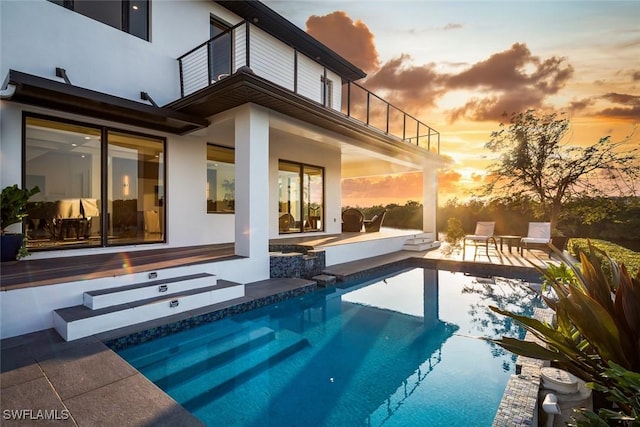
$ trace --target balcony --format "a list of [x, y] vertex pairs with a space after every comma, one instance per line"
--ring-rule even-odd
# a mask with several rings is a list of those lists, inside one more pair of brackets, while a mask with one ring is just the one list
[[222, 87], [239, 71], [247, 72], [291, 94], [305, 99], [333, 114], [337, 114], [386, 137], [440, 154], [440, 133], [416, 118], [381, 98], [355, 82], [343, 80], [339, 75], [285, 42], [276, 38], [249, 22], [241, 22], [223, 33], [205, 42], [178, 58], [182, 99], [198, 94], [208, 88]]

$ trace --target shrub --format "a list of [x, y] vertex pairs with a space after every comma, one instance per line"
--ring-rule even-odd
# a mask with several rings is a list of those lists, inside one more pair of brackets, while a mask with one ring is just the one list
[[450, 217], [447, 222], [447, 227], [446, 236], [445, 240], [453, 246], [457, 246], [459, 244], [460, 240], [464, 238], [465, 234], [460, 220], [454, 217]]
[[[589, 382], [591, 387], [604, 394], [617, 410], [604, 409], [598, 414], [603, 420], [617, 416], [625, 422], [640, 423], [640, 401], [637, 397], [640, 392], [638, 377], [640, 373], [640, 285], [640, 269], [634, 276], [630, 275], [625, 266], [620, 266], [603, 251], [589, 244], [589, 251], [580, 251], [581, 269], [571, 263], [558, 250], [554, 252], [567, 264], [568, 269], [564, 267], [540, 270], [546, 276], [545, 284], [552, 287], [557, 299], [545, 297], [545, 303], [556, 313], [556, 325], [551, 325], [494, 307], [489, 307], [494, 311], [514, 319], [543, 342], [546, 346], [506, 337], [489, 340], [516, 354], [554, 362], [562, 368]], [[605, 272], [601, 259], [605, 259], [610, 273]]]

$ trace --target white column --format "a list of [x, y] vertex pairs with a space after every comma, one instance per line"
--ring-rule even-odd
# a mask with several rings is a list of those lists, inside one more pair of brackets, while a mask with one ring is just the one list
[[[423, 170], [423, 232], [436, 232], [437, 193], [437, 168], [433, 167], [428, 168], [426, 166]], [[437, 241], [437, 236], [434, 237]]]
[[235, 185], [235, 251], [237, 255], [249, 257], [256, 259], [264, 258], [264, 262], [268, 271], [269, 168], [269, 117], [266, 111], [252, 104], [248, 104], [238, 109], [235, 115], [235, 166], [236, 170]]

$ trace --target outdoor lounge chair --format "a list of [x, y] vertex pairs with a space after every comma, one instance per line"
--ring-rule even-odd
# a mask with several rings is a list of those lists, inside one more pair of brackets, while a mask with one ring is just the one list
[[342, 232], [361, 232], [364, 221], [364, 216], [360, 210], [352, 208], [347, 208], [342, 214]]
[[497, 244], [494, 236], [495, 222], [483, 221], [477, 221], [474, 235], [466, 235], [463, 240], [463, 261], [465, 254], [467, 242], [474, 244], [474, 259], [476, 254], [478, 246], [484, 245], [487, 256], [488, 258], [488, 248], [489, 242], [492, 242], [497, 250]]
[[378, 232], [380, 229], [382, 223], [386, 214], [386, 209], [381, 212], [377, 214], [370, 220], [364, 220], [364, 225], [366, 233], [367, 232]]
[[524, 255], [524, 249], [530, 250], [530, 246], [544, 246], [544, 250], [548, 251], [550, 258], [551, 256], [551, 250], [549, 246], [551, 242], [551, 222], [529, 222], [527, 237], [522, 238], [520, 244], [520, 251], [521, 255]]

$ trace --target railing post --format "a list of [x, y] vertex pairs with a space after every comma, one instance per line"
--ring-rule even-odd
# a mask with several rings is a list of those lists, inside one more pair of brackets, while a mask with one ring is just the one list
[[417, 123], [416, 130], [416, 145], [419, 146], [419, 128], [420, 122], [416, 120], [416, 125]]
[[347, 84], [347, 117], [352, 117], [350, 116], [350, 112], [351, 86], [351, 81], [348, 81]]
[[389, 128], [390, 112], [390, 107], [389, 103], [386, 103], [386, 134], [390, 133], [389, 132]]
[[247, 20], [246, 23], [245, 40], [246, 58], [245, 56], [246, 63], [245, 65], [250, 68], [250, 24]]
[[212, 46], [213, 42], [210, 40], [207, 44], [207, 59], [208, 75], [208, 79], [207, 86], [211, 85], [213, 80], [213, 66], [212, 68], [213, 63]]
[[407, 113], [403, 112], [403, 133], [402, 140], [405, 141], [406, 139], [406, 114]]
[[370, 119], [370, 93], [367, 89], [366, 109], [366, 124], [369, 125]]
[[181, 97], [184, 97], [184, 75], [182, 59], [180, 59], [178, 60], [179, 64], [180, 84]]
[[294, 49], [294, 93], [298, 93], [297, 89], [298, 81], [298, 53], [297, 49]]
[[323, 70], [322, 85], [323, 89], [322, 94], [322, 103], [324, 107], [328, 107], [327, 102], [327, 85], [328, 87], [327, 80], [327, 70], [325, 66]]

